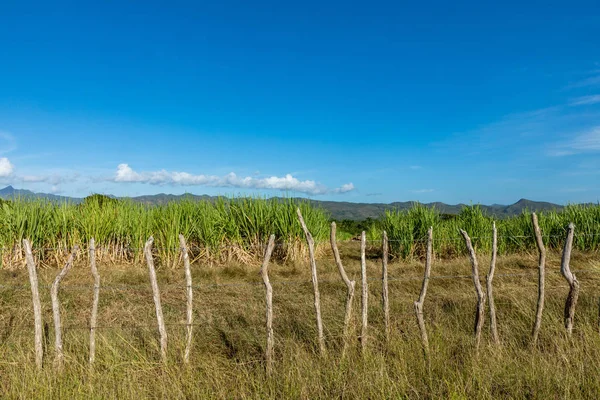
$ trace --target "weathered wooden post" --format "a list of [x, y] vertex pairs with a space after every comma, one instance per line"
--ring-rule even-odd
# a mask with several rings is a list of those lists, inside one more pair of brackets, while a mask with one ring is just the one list
[[389, 250], [388, 237], [386, 231], [383, 231], [382, 248], [382, 306], [384, 315], [385, 337], [386, 343], [388, 343], [390, 338], [390, 323], [389, 304], [388, 281], [388, 256]]
[[189, 358], [191, 350], [193, 325], [193, 292], [191, 271], [188, 250], [184, 236], [179, 234], [180, 249], [183, 257], [186, 281], [186, 292], [187, 296], [186, 313], [186, 327], [187, 333], [186, 346], [184, 354], [184, 363], [189, 363]]
[[574, 274], [570, 271], [570, 262], [573, 240], [574, 231], [575, 227], [573, 223], [570, 223], [569, 225], [561, 261], [561, 272], [563, 276], [567, 281], [570, 287], [569, 293], [566, 300], [564, 312], [564, 319], [565, 327], [569, 336], [571, 336], [573, 327], [575, 310], [579, 293], [580, 285]]
[[420, 294], [418, 301], [414, 302], [414, 307], [421, 336], [425, 360], [427, 364], [428, 371], [431, 372], [431, 365], [429, 353], [428, 335], [427, 334], [423, 313], [423, 308], [430, 276], [432, 260], [432, 252], [433, 230], [431, 226], [428, 231], [427, 249], [425, 266], [424, 277]]
[[368, 283], [366, 265], [366, 236], [364, 230], [361, 235], [361, 287], [362, 291], [361, 295], [362, 315], [362, 322], [360, 342], [361, 342], [361, 350], [364, 352], [366, 349], [367, 338], [368, 322]]
[[72, 250], [72, 252], [63, 268], [56, 277], [51, 287], [51, 296], [53, 315], [55, 330], [55, 358], [54, 363], [55, 367], [58, 371], [62, 371], [64, 362], [62, 335], [62, 330], [60, 310], [60, 303], [58, 297], [58, 293], [60, 282], [73, 266], [74, 259], [79, 246], [75, 245]]
[[272, 301], [273, 295], [272, 286], [269, 279], [268, 272], [268, 266], [274, 246], [275, 235], [271, 234], [268, 244], [266, 248], [261, 269], [261, 274], [266, 291], [266, 321], [267, 339], [265, 356], [266, 358], [266, 371], [268, 376], [270, 376], [272, 372], [273, 360], [274, 335], [273, 328], [273, 310]]
[[534, 230], [535, 238], [539, 253], [539, 258], [538, 291], [538, 295], [535, 320], [532, 335], [533, 345], [536, 345], [541, 326], [545, 294], [545, 266], [546, 252], [540, 228], [539, 227], [537, 215], [532, 212], [532, 222]]
[[95, 335], [97, 324], [97, 319], [99, 299], [100, 283], [100, 277], [96, 265], [96, 261], [95, 242], [94, 238], [90, 238], [89, 249], [91, 272], [93, 276], [94, 280], [93, 301], [90, 322], [90, 334], [89, 357], [89, 361], [90, 365], [93, 365], [95, 361], [95, 353], [96, 349], [95, 342]]
[[37, 368], [41, 370], [43, 363], [43, 331], [42, 324], [41, 305], [39, 293], [38, 282], [36, 267], [32, 252], [31, 246], [29, 240], [25, 239], [24, 238], [23, 243], [31, 288], [34, 317], [34, 330], [35, 334], [34, 338], [35, 348], [35, 360]]
[[485, 303], [485, 299], [482, 287], [479, 279], [478, 268], [478, 263], [475, 251], [472, 245], [471, 240], [467, 232], [461, 229], [460, 231], [465, 241], [469, 254], [472, 267], [472, 276], [476, 292], [477, 300], [477, 308], [474, 329], [476, 344], [476, 353], [478, 353], [479, 349], [482, 328], [484, 320]]
[[496, 262], [497, 256], [497, 231], [496, 226], [494, 221], [492, 229], [493, 233], [492, 244], [492, 254], [489, 272], [486, 278], [487, 295], [488, 299], [490, 314], [490, 327], [492, 335], [493, 340], [496, 345], [500, 344], [499, 336], [497, 331], [496, 312], [495, 305], [493, 295], [493, 288], [492, 283], [495, 271]]
[[323, 356], [326, 352], [321, 314], [320, 303], [320, 294], [318, 284], [317, 270], [315, 256], [314, 240], [304, 221], [300, 208], [297, 208], [297, 213], [300, 223], [305, 234], [309, 250], [311, 269], [311, 275], [314, 291], [314, 305], [315, 309], [320, 353]]
[[330, 239], [333, 255], [341, 277], [347, 288], [347, 293], [346, 300], [344, 321], [343, 336], [344, 343], [342, 353], [342, 359], [347, 351], [348, 337], [348, 332], [352, 311], [352, 304], [355, 291], [355, 281], [350, 281], [344, 269], [336, 242], [336, 222], [331, 223]]
[[167, 360], [167, 334], [164, 322], [159, 288], [157, 282], [156, 274], [151, 250], [154, 238], [151, 236], [146, 243], [144, 247], [144, 254], [146, 258], [149, 271], [149, 275], [153, 293], [153, 297], [155, 305], [157, 321], [160, 338], [161, 358], [164, 364]]

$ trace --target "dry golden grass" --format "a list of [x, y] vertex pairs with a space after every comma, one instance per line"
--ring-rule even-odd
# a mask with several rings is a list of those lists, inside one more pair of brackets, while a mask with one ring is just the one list
[[[318, 260], [322, 307], [328, 355], [319, 357], [308, 261], [270, 267], [274, 296], [275, 366], [271, 379], [264, 374], [265, 320], [264, 290], [257, 266], [233, 264], [211, 268], [197, 263], [192, 266], [194, 285], [194, 339], [189, 367], [182, 364], [185, 339], [185, 294], [183, 269], [159, 268], [158, 275], [169, 339], [169, 363], [161, 366], [152, 295], [145, 265], [119, 267], [98, 264], [102, 280], [98, 325], [96, 367], [91, 371], [87, 365], [88, 331], [93, 279], [83, 258], [65, 279], [60, 293], [64, 326], [65, 371], [58, 375], [52, 370], [53, 336], [48, 286], [41, 289], [46, 335], [46, 361], [42, 372], [35, 371], [33, 344], [33, 314], [26, 270], [0, 271], [0, 398], [401, 398], [600, 398], [600, 334], [598, 330], [598, 298], [600, 294], [600, 255], [575, 253], [571, 265], [582, 285], [573, 338], [566, 337], [561, 314], [569, 286], [559, 273], [560, 257], [556, 254], [549, 255], [545, 314], [538, 346], [533, 349], [530, 339], [537, 293], [537, 254], [499, 257], [494, 285], [501, 346], [492, 345], [487, 317], [479, 357], [474, 356], [473, 325], [476, 299], [467, 259], [435, 260], [425, 306], [425, 316], [430, 338], [432, 362], [431, 376], [425, 367], [413, 305], [419, 294], [423, 270], [422, 262], [393, 262], [389, 264], [392, 332], [390, 344], [385, 346], [381, 300], [381, 265], [374, 248], [367, 265], [370, 279], [369, 329], [370, 335], [368, 351], [362, 357], [357, 343], [360, 297], [355, 298], [352, 341], [346, 360], [340, 360], [346, 289], [330, 256]], [[348, 275], [359, 284], [360, 278], [358, 243], [345, 243], [341, 249]], [[58, 270], [41, 269], [39, 282], [49, 285]], [[481, 274], [487, 271], [489, 258], [481, 256]]]

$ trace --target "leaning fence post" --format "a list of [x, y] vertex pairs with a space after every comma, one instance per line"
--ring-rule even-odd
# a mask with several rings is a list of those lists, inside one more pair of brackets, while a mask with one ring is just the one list
[[347, 351], [348, 337], [348, 330], [352, 312], [352, 305], [355, 289], [355, 281], [350, 281], [343, 266], [336, 242], [336, 222], [331, 222], [330, 240], [332, 249], [337, 267], [341, 277], [347, 287], [347, 292], [344, 322], [343, 337], [344, 343], [342, 353], [342, 359]]
[[483, 326], [485, 305], [485, 299], [482, 287], [479, 278], [477, 257], [469, 236], [465, 230], [459, 229], [465, 241], [469, 254], [472, 267], [472, 276], [476, 292], [477, 300], [477, 311], [475, 321], [475, 326], [474, 330], [476, 342], [476, 353], [478, 353], [479, 349], [482, 326]]
[[545, 267], [546, 251], [543, 242], [541, 231], [539, 227], [537, 215], [532, 212], [532, 222], [534, 230], [536, 243], [539, 253], [539, 265], [538, 288], [538, 295], [536, 313], [536, 315], [532, 334], [534, 346], [537, 342], [542, 320], [542, 315], [544, 306], [545, 288]]
[[566, 300], [564, 312], [564, 319], [565, 327], [569, 336], [572, 334], [575, 310], [579, 293], [580, 285], [574, 274], [570, 271], [570, 262], [574, 231], [575, 227], [574, 223], [570, 223], [568, 227], [567, 237], [565, 243], [561, 263], [561, 272], [562, 274], [569, 284], [570, 288], [568, 296]]
[[90, 329], [89, 362], [91, 366], [95, 361], [95, 352], [96, 348], [95, 343], [95, 333], [97, 324], [97, 320], [100, 285], [100, 277], [96, 265], [96, 261], [95, 242], [94, 238], [91, 238], [89, 245], [90, 262], [91, 270], [94, 280], [93, 301], [90, 322]]
[[423, 307], [427, 291], [428, 284], [430, 276], [432, 260], [432, 252], [433, 230], [431, 226], [428, 231], [427, 249], [426, 258], [424, 277], [420, 294], [418, 301], [414, 302], [414, 307], [421, 336], [425, 360], [427, 364], [428, 371], [431, 372], [431, 364], [429, 354], [429, 350], [428, 337], [423, 315]]
[[368, 321], [368, 285], [366, 263], [366, 235], [364, 230], [361, 235], [361, 274], [362, 282], [361, 280], [362, 292], [361, 296], [362, 310], [362, 322], [361, 335], [360, 339], [362, 352], [364, 352], [366, 348], [367, 337]]
[[492, 255], [489, 272], [486, 278], [487, 295], [488, 299], [490, 315], [490, 326], [493, 340], [496, 345], [500, 343], [497, 329], [496, 314], [495, 303], [494, 303], [492, 282], [493, 280], [496, 265], [497, 253], [497, 231], [495, 222], [494, 220], [492, 228], [493, 233], [492, 244]]
[[157, 282], [156, 274], [151, 250], [154, 238], [151, 236], [147, 241], [144, 247], [144, 252], [147, 262], [151, 284], [153, 292], [153, 297], [156, 310], [157, 321], [160, 338], [161, 356], [163, 363], [166, 363], [167, 359], [167, 334], [164, 322], [159, 289]]
[[76, 253], [78, 250], [78, 246], [76, 245], [72, 248], [72, 252], [63, 268], [56, 277], [51, 287], [51, 296], [53, 315], [55, 330], [55, 358], [54, 363], [57, 370], [61, 371], [63, 367], [64, 356], [63, 353], [62, 330], [60, 311], [60, 303], [58, 297], [58, 293], [60, 282], [72, 267]]
[[297, 214], [303, 230], [305, 234], [309, 249], [310, 262], [311, 266], [311, 275], [314, 291], [314, 304], [316, 315], [319, 347], [321, 356], [325, 354], [326, 350], [323, 331], [323, 325], [321, 316], [320, 301], [320, 294], [318, 284], [317, 270], [315, 258], [314, 240], [306, 225], [299, 207], [297, 209]]
[[388, 237], [386, 231], [383, 231], [382, 248], [383, 255], [382, 256], [382, 304], [384, 315], [385, 333], [385, 337], [386, 343], [389, 342], [390, 336], [390, 321], [389, 306], [388, 283], [388, 252], [389, 254]]
[[187, 296], [186, 315], [186, 325], [187, 335], [186, 346], [184, 354], [184, 363], [188, 364], [191, 350], [193, 323], [193, 293], [192, 280], [188, 250], [184, 236], [180, 233], [179, 238], [181, 252], [183, 256], [184, 265], [186, 281], [186, 292]]
[[29, 240], [23, 238], [23, 243], [31, 288], [34, 316], [35, 344], [35, 359], [37, 368], [41, 370], [43, 361], [43, 335], [42, 324], [41, 305], [38, 287], [38, 281], [35, 263], [32, 252]]
[[274, 246], [275, 235], [271, 234], [268, 244], [266, 248], [261, 269], [261, 274], [266, 290], [266, 320], [267, 340], [265, 358], [266, 356], [266, 371], [268, 376], [272, 374], [273, 357], [274, 335], [272, 326], [273, 316], [272, 297], [273, 299], [272, 287], [268, 275], [268, 266]]

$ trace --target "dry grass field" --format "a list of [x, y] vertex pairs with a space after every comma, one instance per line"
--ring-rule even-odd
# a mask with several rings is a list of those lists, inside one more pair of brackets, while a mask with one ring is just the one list
[[[539, 342], [535, 347], [530, 343], [537, 293], [537, 254], [519, 254], [499, 257], [494, 285], [501, 345], [495, 346], [490, 337], [487, 313], [479, 356], [475, 356], [473, 330], [476, 299], [468, 259], [435, 260], [424, 311], [431, 346], [431, 374], [426, 368], [413, 306], [419, 294], [423, 271], [423, 262], [392, 261], [389, 268], [392, 333], [389, 344], [385, 344], [381, 300], [381, 262], [375, 248], [369, 250], [369, 333], [366, 353], [361, 354], [358, 339], [360, 328], [360, 263], [358, 242], [346, 242], [340, 247], [349, 276], [357, 282], [350, 347], [346, 358], [341, 358], [345, 287], [329, 254], [318, 260], [318, 265], [327, 354], [320, 357], [318, 350], [309, 263], [297, 261], [269, 268], [274, 294], [275, 368], [271, 378], [265, 375], [265, 293], [257, 265], [230, 264], [210, 267], [201, 263], [192, 264], [194, 291], [194, 338], [189, 366], [182, 363], [185, 343], [185, 285], [183, 269], [158, 268], [158, 277], [169, 338], [168, 365], [161, 364], [155, 313], [147, 270], [144, 265], [99, 265], [101, 284], [96, 363], [93, 369], [88, 366], [89, 319], [92, 299], [92, 279], [86, 257], [81, 257], [63, 282], [60, 293], [64, 330], [65, 370], [59, 374], [52, 367], [54, 335], [48, 285], [41, 288], [45, 333], [45, 360], [42, 372], [35, 369], [31, 294], [26, 269], [0, 270], [0, 397], [5, 398], [369, 398], [600, 398], [600, 338], [598, 317], [600, 290], [600, 254], [575, 252], [571, 264], [582, 286], [572, 338], [566, 337], [562, 316], [568, 285], [559, 272], [560, 254], [550, 254], [547, 264], [546, 305]], [[59, 270], [40, 269], [40, 284], [49, 285]], [[480, 256], [482, 281], [489, 264], [489, 256]]]

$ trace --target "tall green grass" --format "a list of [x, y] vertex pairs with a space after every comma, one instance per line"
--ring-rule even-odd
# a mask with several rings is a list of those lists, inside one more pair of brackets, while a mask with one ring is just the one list
[[280, 244], [275, 255], [281, 259], [286, 259], [302, 253], [304, 248], [304, 236], [296, 214], [296, 207], [300, 208], [308, 227], [318, 243], [327, 239], [329, 217], [326, 212], [302, 201], [253, 198], [242, 198], [234, 199], [220, 198], [214, 202], [204, 201], [186, 201], [169, 203], [165, 205], [151, 206], [129, 201], [119, 201], [99, 196], [91, 196], [79, 205], [66, 203], [58, 204], [45, 201], [29, 201], [19, 200], [3, 203], [0, 209], [0, 243], [4, 263], [21, 256], [21, 239], [30, 239], [42, 262], [51, 262], [57, 255], [64, 256], [75, 243], [85, 248], [91, 237], [95, 238], [99, 256], [118, 261], [129, 261], [138, 262], [142, 260], [144, 243], [152, 235], [155, 239], [155, 254], [163, 264], [170, 265], [178, 260], [178, 234], [184, 234], [195, 257], [206, 257], [212, 261], [235, 258], [245, 261], [262, 256], [263, 246], [270, 234], [274, 233]]
[[[0, 207], [0, 243], [3, 264], [22, 262], [21, 240], [28, 237], [43, 264], [58, 264], [76, 243], [85, 249], [91, 237], [96, 239], [99, 257], [117, 262], [129, 261], [138, 263], [143, 261], [143, 245], [150, 236], [155, 237], [155, 255], [163, 265], [173, 265], [178, 259], [178, 234], [184, 234], [194, 257], [211, 263], [229, 261], [256, 262], [262, 255], [264, 243], [273, 232], [279, 243], [273, 256], [280, 260], [294, 260], [306, 256], [305, 238], [296, 216], [296, 208], [300, 207], [306, 222], [317, 243], [323, 244], [328, 239], [329, 217], [328, 213], [303, 201], [254, 198], [220, 198], [213, 202], [188, 200], [155, 206], [91, 195], [81, 204], [58, 203], [19, 200], [2, 203]], [[437, 255], [447, 257], [465, 254], [465, 246], [458, 229], [465, 229], [471, 237], [476, 251], [485, 253], [491, 251], [491, 233], [493, 218], [476, 205], [465, 207], [457, 216], [444, 216], [436, 209], [417, 204], [405, 211], [389, 211], [380, 219], [373, 222], [368, 232], [369, 239], [379, 241], [383, 230], [388, 232], [391, 256], [407, 259], [422, 257], [425, 252], [427, 229], [434, 226], [434, 249]], [[539, 213], [539, 223], [548, 249], [560, 249], [564, 242], [565, 228], [572, 221], [576, 226], [575, 248], [582, 251], [600, 250], [600, 205], [589, 206], [569, 205], [561, 212], [550, 211]], [[518, 216], [497, 221], [500, 254], [535, 251], [530, 213], [525, 212]]]
[[[424, 253], [427, 228], [434, 227], [434, 249], [437, 254], [444, 256], [463, 255], [466, 251], [465, 244], [459, 233], [459, 229], [464, 229], [471, 236], [475, 250], [486, 253], [491, 251], [492, 241], [492, 224], [495, 219], [486, 214], [479, 205], [465, 206], [458, 215], [444, 218], [437, 209], [415, 204], [411, 209], [403, 211], [388, 211], [380, 220], [373, 223], [370, 230], [372, 240], [379, 240], [382, 230], [386, 231], [390, 240], [390, 251], [393, 256], [404, 258], [421, 257]], [[552, 250], [559, 250], [563, 246], [568, 224], [572, 222], [576, 225], [574, 248], [583, 251], [596, 251], [600, 249], [600, 205], [568, 205], [561, 212], [551, 211], [538, 213], [538, 217], [545, 245]], [[498, 245], [500, 254], [513, 253], [536, 250], [530, 212], [525, 211], [517, 217], [495, 220], [498, 231]]]

